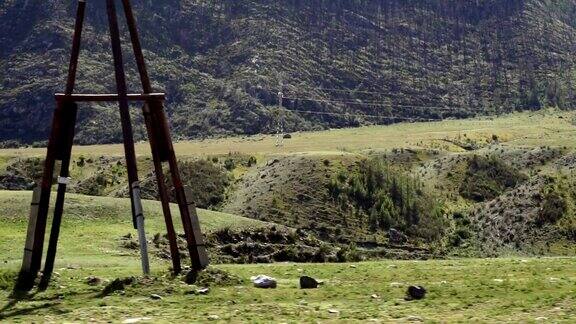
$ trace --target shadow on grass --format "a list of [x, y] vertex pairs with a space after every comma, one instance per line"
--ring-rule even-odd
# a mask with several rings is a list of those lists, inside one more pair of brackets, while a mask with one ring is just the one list
[[[33, 315], [42, 310], [46, 310], [41, 314], [46, 314], [47, 311], [57, 314], [62, 314], [62, 310], [57, 308], [57, 307], [62, 305], [62, 294], [55, 292], [47, 296], [38, 296], [38, 292], [26, 292], [14, 290], [9, 297], [9, 301], [0, 308], [0, 321], [6, 321], [13, 317], [20, 316]], [[84, 292], [68, 292], [65, 294], [66, 300], [72, 297], [77, 298], [99, 298], [99, 294], [92, 291], [86, 291]], [[25, 304], [30, 302], [30, 305]], [[18, 307], [19, 305], [23, 307]]]
[[0, 321], [9, 319], [13, 317], [18, 316], [30, 315], [39, 310], [49, 308], [59, 304], [58, 302], [48, 302], [38, 305], [30, 306], [30, 307], [14, 309], [21, 300], [11, 299], [5, 306], [0, 309]]
[[[15, 274], [13, 283], [10, 288], [5, 281], [2, 287], [5, 291], [12, 289], [12, 293], [8, 296], [8, 302], [0, 307], [0, 321], [5, 321], [17, 316], [21, 316], [32, 315], [42, 310], [51, 310], [55, 313], [59, 313], [55, 307], [61, 305], [62, 294], [56, 293], [44, 296], [38, 296], [38, 292], [42, 292], [45, 290], [30, 291], [33, 286], [29, 287], [27, 285], [23, 286], [19, 283], [16, 275]], [[93, 295], [93, 292], [79, 293], [74, 292], [72, 293], [66, 293], [67, 297], [82, 295]], [[25, 303], [31, 303], [29, 305]]]

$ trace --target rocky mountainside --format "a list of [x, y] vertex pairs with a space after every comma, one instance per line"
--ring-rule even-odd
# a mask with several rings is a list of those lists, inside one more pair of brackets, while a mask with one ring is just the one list
[[[226, 134], [270, 132], [275, 129], [277, 93], [283, 83], [286, 128], [290, 130], [350, 126], [373, 123], [389, 123], [399, 120], [388, 116], [432, 119], [553, 106], [571, 108], [576, 100], [576, 0], [514, 0], [442, 0], [420, 1], [383, 0], [298, 0], [282, 1], [260, 0], [133, 0], [155, 89], [169, 93], [168, 109], [177, 139]], [[35, 142], [46, 138], [53, 104], [52, 94], [63, 89], [76, 2], [57, 0], [4, 0], [0, 5], [0, 141]], [[104, 1], [90, 1], [88, 9], [77, 92], [113, 92], [112, 67]], [[107, 143], [121, 140], [118, 113], [113, 105], [93, 105], [81, 111], [77, 139], [78, 143]], [[139, 88], [129, 46], [124, 49], [128, 66], [130, 89], [137, 92]], [[141, 121], [135, 114], [137, 138], [145, 138]]]

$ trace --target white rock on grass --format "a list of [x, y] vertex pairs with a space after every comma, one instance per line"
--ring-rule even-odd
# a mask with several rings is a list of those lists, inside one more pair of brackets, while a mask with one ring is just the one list
[[123, 324], [127, 324], [138, 323], [144, 321], [151, 321], [151, 318], [147, 317], [140, 317], [138, 318], [131, 318], [127, 319], [122, 322]]
[[254, 276], [250, 278], [253, 283], [255, 287], [260, 288], [268, 289], [269, 288], [276, 288], [277, 286], [277, 280], [274, 278], [264, 275], [260, 275], [258, 276]]

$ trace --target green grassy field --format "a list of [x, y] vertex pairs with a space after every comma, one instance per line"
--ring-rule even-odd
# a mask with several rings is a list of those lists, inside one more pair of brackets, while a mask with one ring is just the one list
[[[553, 110], [515, 113], [495, 118], [486, 117], [462, 120], [448, 120], [439, 122], [401, 123], [388, 126], [375, 126], [341, 129], [327, 131], [295, 133], [292, 139], [287, 139], [283, 147], [275, 147], [275, 136], [257, 136], [175, 142], [175, 150], [179, 156], [198, 156], [226, 154], [230, 152], [267, 155], [296, 153], [303, 152], [322, 154], [327, 152], [342, 151], [384, 150], [400, 147], [427, 147], [432, 143], [443, 140], [447, 137], [454, 137], [465, 134], [472, 138], [489, 138], [496, 134], [502, 141], [512, 146], [531, 146], [552, 145], [576, 147], [576, 143], [571, 139], [575, 131], [572, 123], [573, 113]], [[123, 148], [122, 144], [74, 147], [73, 153], [77, 155], [90, 155], [123, 156]], [[27, 148], [25, 149], [8, 149], [0, 150], [0, 156], [42, 156], [46, 153], [44, 148]], [[149, 155], [150, 148], [148, 143], [143, 142], [136, 145], [138, 155]]]
[[[154, 264], [156, 278], [127, 287], [124, 292], [119, 292], [103, 298], [98, 296], [103, 286], [91, 287], [84, 282], [86, 276], [94, 275], [107, 280], [139, 273], [137, 260], [128, 257], [123, 259], [103, 259], [93, 264], [57, 269], [59, 274], [49, 290], [20, 300], [9, 300], [7, 291], [0, 292], [3, 307], [0, 311], [0, 319], [12, 322], [121, 322], [131, 318], [147, 318], [148, 322], [162, 323], [218, 320], [222, 322], [366, 322], [415, 321], [438, 322], [573, 322], [576, 318], [576, 297], [574, 293], [576, 278], [573, 270], [576, 265], [576, 259], [519, 259], [416, 261], [388, 261], [353, 264], [327, 264], [221, 265], [217, 267], [243, 278], [245, 283], [231, 286], [211, 286], [208, 295], [191, 294], [197, 287], [187, 285], [177, 278], [171, 279], [161, 270], [166, 264]], [[264, 290], [252, 287], [247, 278], [258, 274], [267, 274], [279, 279], [278, 289]], [[419, 301], [407, 301], [403, 299], [406, 287], [411, 284], [424, 285], [428, 291], [427, 297]], [[315, 290], [299, 290], [298, 279], [303, 273], [324, 281], [324, 285]], [[152, 300], [150, 294], [159, 294], [162, 300]]]

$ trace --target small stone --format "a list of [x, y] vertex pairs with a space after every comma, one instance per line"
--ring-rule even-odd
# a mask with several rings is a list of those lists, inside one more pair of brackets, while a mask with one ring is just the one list
[[212, 321], [218, 320], [221, 318], [217, 315], [209, 315], [207, 318]]
[[307, 276], [301, 276], [300, 279], [300, 288], [303, 289], [313, 289], [318, 288], [319, 283], [318, 282], [318, 281], [311, 277]]
[[391, 285], [389, 286], [394, 287], [401, 287], [405, 284], [397, 282], [393, 282], [389, 284]]
[[328, 312], [331, 314], [339, 314], [340, 312], [339, 310], [335, 309], [328, 309]]
[[350, 268], [357, 268], [357, 266], [355, 265], [350, 265]]
[[152, 319], [148, 317], [140, 317], [138, 318], [131, 318], [127, 319], [122, 322], [123, 324], [127, 324], [138, 323], [144, 321], [149, 321]]
[[423, 319], [421, 317], [415, 316], [409, 316], [405, 319], [408, 321], [413, 322], [423, 322]]
[[90, 276], [86, 278], [85, 281], [88, 285], [93, 286], [99, 285], [101, 283], [101, 279], [97, 277], [93, 276]]
[[376, 294], [375, 294], [371, 295], [372, 300], [373, 299], [377, 299], [381, 297], [380, 296]]
[[160, 295], [156, 294], [152, 294], [151, 293], [150, 298], [156, 300], [161, 300], [162, 298]]
[[203, 295], [207, 295], [209, 293], [210, 289], [208, 288], [201, 288], [197, 290], [196, 289], [196, 294]]
[[546, 317], [538, 317], [533, 320], [537, 321], [546, 321], [549, 319]]

